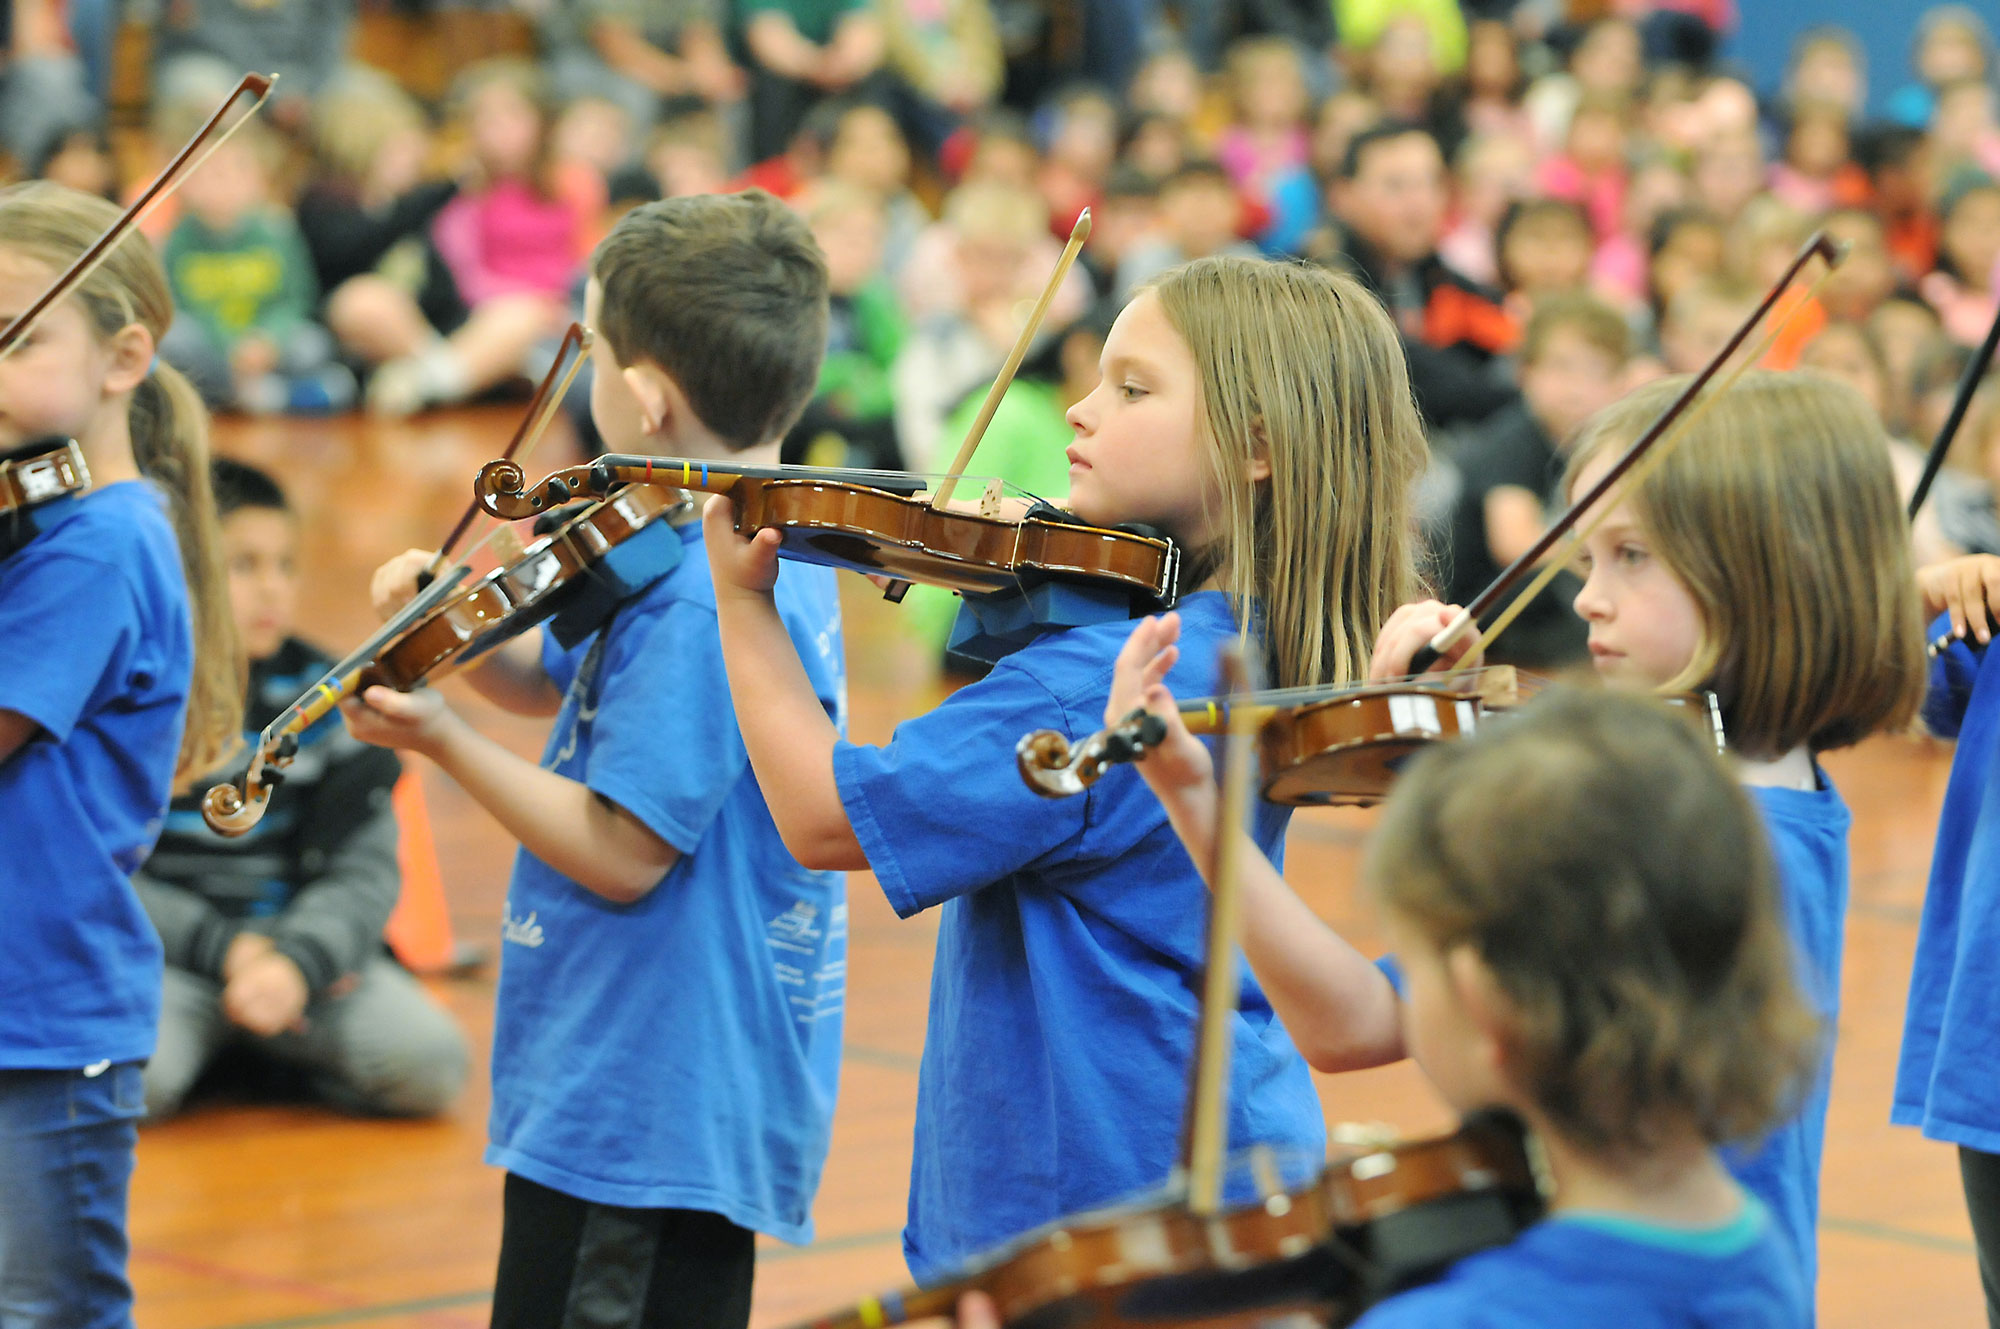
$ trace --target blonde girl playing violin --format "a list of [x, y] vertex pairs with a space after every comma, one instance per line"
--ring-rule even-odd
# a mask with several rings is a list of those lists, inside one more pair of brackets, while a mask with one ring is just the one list
[[[713, 500], [705, 517], [729, 687], [751, 761], [787, 847], [808, 867], [870, 869], [901, 916], [939, 907], [939, 935], [919, 1091], [905, 1255], [919, 1280], [929, 1280], [1050, 1219], [1157, 1187], [1169, 1177], [1181, 1124], [1200, 963], [1202, 888], [1155, 802], [1130, 782], [1105, 782], [1081, 798], [1050, 804], [1029, 793], [1014, 770], [1013, 746], [1025, 731], [1055, 723], [1077, 738], [1098, 727], [1125, 623], [1048, 631], [878, 747], [844, 742], [818, 707], [772, 605], [776, 533], [737, 537], [727, 500]], [[1390, 610], [1415, 587], [1409, 494], [1427, 453], [1394, 329], [1377, 302], [1349, 279], [1305, 267], [1213, 258], [1169, 272], [1125, 307], [1103, 348], [1101, 383], [1070, 411], [1070, 507], [1092, 524], [1147, 523], [1174, 537], [1192, 564], [1179, 614], [1194, 649], [1174, 682], [1192, 692], [1214, 687], [1216, 648], [1248, 623], [1278, 682], [1309, 684], [1355, 681]], [[1307, 1068], [1255, 982], [1246, 982], [1234, 1035], [1231, 1143], [1261, 1142], [1322, 1157], [1325, 1130]], [[1268, 805], [1259, 810], [1257, 843], [1277, 857], [1288, 812]]]
[[[1738, 778], [1749, 790], [1776, 851], [1783, 908], [1804, 988], [1830, 1035], [1837, 1012], [1848, 877], [1846, 806], [1815, 760], [1820, 753], [1908, 723], [1923, 690], [1921, 628], [1907, 536], [1879, 423], [1855, 391], [1814, 375], [1752, 372], [1725, 394], [1651, 475], [1574, 551], [1586, 581], [1574, 604], [1589, 627], [1593, 663], [1608, 686], [1642, 692], [1715, 691]], [[1377, 1065], [1406, 1054], [1392, 980], [1317, 919], [1270, 867], [1252, 858], [1245, 885], [1245, 949], [1259, 980], [1316, 1069], [1335, 1071]], [[1139, 625], [1122, 654], [1106, 722], [1142, 703], [1167, 720], [1168, 740], [1138, 764], [1198, 863], [1209, 861], [1215, 799], [1208, 754], [1179, 721], [1162, 675], [1174, 665], [1177, 625], [1169, 618]], [[1758, 1145], [1730, 1152], [1730, 1168], [1772, 1211], [1813, 1284], [1818, 1178], [1831, 1075], [1829, 1046], [1795, 1113]], [[1565, 488], [1573, 496], [1585, 492], [1684, 386], [1670, 378], [1645, 387], [1593, 418], [1573, 451]], [[1406, 607], [1385, 629], [1371, 673], [1393, 678], [1452, 611], [1432, 604]]]
[[[9, 951], [0, 976], [0, 1322], [30, 1326], [123, 1326], [131, 1323], [125, 1219], [144, 1064], [153, 1051], [163, 982], [161, 945], [128, 879], [153, 847], [175, 782], [215, 768], [240, 735], [243, 686], [210, 492], [205, 413], [188, 383], [154, 356], [173, 314], [164, 272], [148, 241], [131, 234], [81, 287], [54, 305], [0, 364], [0, 457], [63, 438], [80, 445], [94, 486], [0, 520], [0, 916], [7, 918]], [[13, 322], [118, 218], [104, 201], [45, 184], [0, 190], [0, 327]]]

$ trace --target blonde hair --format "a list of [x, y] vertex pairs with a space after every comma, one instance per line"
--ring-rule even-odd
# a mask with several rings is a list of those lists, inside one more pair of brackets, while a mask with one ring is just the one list
[[[1721, 700], [1728, 743], [1745, 756], [1771, 759], [1804, 744], [1817, 752], [1849, 745], [1878, 730], [1903, 726], [1914, 716], [1924, 690], [1922, 623], [1904, 518], [1881, 422], [1855, 389], [1820, 375], [1752, 371], [1731, 387], [1629, 499], [1635, 517], [1697, 605], [1701, 627], [1695, 654], [1679, 676], [1661, 685], [1662, 692], [1712, 688]], [[1585, 428], [1568, 462], [1566, 490], [1596, 457], [1626, 449], [1687, 382], [1684, 375], [1650, 383], [1598, 415]]]
[[[1189, 551], [1193, 580], [1216, 574], [1241, 616], [1253, 612], [1275, 686], [1346, 685], [1362, 678], [1385, 618], [1418, 590], [1411, 491], [1427, 464], [1428, 452], [1399, 338], [1382, 305], [1356, 280], [1320, 267], [1212, 256], [1169, 271], [1148, 287], [1198, 364], [1202, 382], [1197, 432], [1207, 440], [1208, 493], [1217, 496], [1210, 527], [1220, 533], [1213, 548]], [[1269, 482], [1252, 481], [1248, 469], [1255, 458], [1269, 462]]]
[[423, 131], [428, 125], [420, 105], [393, 80], [370, 71], [365, 74], [349, 73], [320, 97], [314, 116], [315, 138], [320, 158], [338, 175], [350, 181], [363, 181], [369, 176], [382, 149], [400, 134]]
[[1509, 1075], [1561, 1134], [1599, 1155], [1641, 1154], [1688, 1128], [1712, 1144], [1751, 1138], [1784, 1119], [1820, 1062], [1825, 1031], [1799, 994], [1767, 842], [1747, 796], [1685, 720], [1648, 699], [1608, 692], [1555, 690], [1470, 740], [1434, 745], [1410, 764], [1385, 807], [1370, 851], [1367, 876], [1382, 903], [1446, 954], [1464, 946], [1477, 955], [1506, 999], [1503, 1035]]
[[[246, 674], [230, 606], [210, 477], [206, 411], [192, 385], [170, 365], [160, 361], [133, 392], [129, 412], [132, 453], [141, 472], [166, 491], [190, 594], [194, 625], [195, 662], [186, 722], [175, 773], [175, 785], [217, 769], [241, 742]], [[66, 268], [117, 220], [118, 208], [101, 199], [52, 185], [32, 183], [0, 191], [0, 245], [58, 271]], [[164, 270], [150, 243], [136, 232], [125, 238], [74, 295], [96, 335], [104, 340], [135, 323], [145, 328], [157, 346], [172, 319], [173, 308]]]

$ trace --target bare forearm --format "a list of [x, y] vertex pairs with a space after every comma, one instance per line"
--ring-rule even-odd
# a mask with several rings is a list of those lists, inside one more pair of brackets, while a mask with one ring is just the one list
[[535, 765], [460, 722], [449, 724], [438, 744], [427, 753], [535, 857], [590, 891], [616, 903], [630, 903], [646, 895], [677, 862], [679, 852], [618, 807], [603, 800], [582, 783]]
[[752, 18], [744, 30], [745, 42], [755, 59], [773, 73], [790, 78], [803, 78], [821, 56], [820, 48], [805, 38], [787, 16], [767, 11]]
[[839, 734], [820, 701], [769, 594], [726, 592], [718, 585], [717, 607], [724, 661], [739, 727], [753, 768], [786, 847], [804, 867], [819, 869], [860, 869], [869, 866], [840, 799], [831, 762]]
[[688, 70], [682, 59], [649, 43], [636, 27], [628, 23], [601, 19], [592, 29], [591, 40], [599, 55], [611, 69], [663, 95], [678, 94], [686, 89], [688, 81]]
[[[1302, 1053], [1315, 1069], [1331, 1072], [1360, 1069], [1400, 1059], [1403, 1054], [1397, 997], [1381, 971], [1326, 923], [1289, 887], [1247, 831], [1237, 830], [1242, 946], [1256, 978]], [[1212, 789], [1161, 795], [1170, 820], [1206, 881], [1212, 876], [1217, 805]]]
[[499, 707], [513, 713], [534, 716], [553, 716], [561, 709], [562, 698], [541, 665], [541, 631], [538, 627], [493, 650], [462, 676], [476, 691]]

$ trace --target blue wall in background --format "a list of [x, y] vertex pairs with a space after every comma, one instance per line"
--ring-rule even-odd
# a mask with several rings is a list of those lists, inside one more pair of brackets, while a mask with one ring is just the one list
[[[1920, 15], [1931, 6], [1923, 0], [1848, 0], [1844, 3], [1829, 3], [1825, 0], [1738, 0], [1739, 29], [1724, 47], [1727, 58], [1748, 71], [1760, 96], [1774, 92], [1779, 86], [1796, 36], [1809, 28], [1835, 22], [1855, 35], [1867, 51], [1870, 113], [1879, 114], [1886, 98], [1911, 78], [1909, 54]], [[2000, 26], [2000, 0], [1973, 0], [1972, 9], [1983, 14], [1991, 25]]]

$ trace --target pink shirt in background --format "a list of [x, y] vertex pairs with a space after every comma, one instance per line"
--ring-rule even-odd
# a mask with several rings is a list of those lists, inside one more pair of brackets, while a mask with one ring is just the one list
[[1584, 208], [1597, 239], [1601, 243], [1619, 234], [1622, 227], [1626, 181], [1623, 171], [1608, 171], [1589, 176], [1570, 158], [1560, 155], [1545, 159], [1537, 166], [1535, 180], [1537, 189], [1547, 196], [1577, 203]]
[[475, 306], [500, 295], [530, 293], [566, 299], [582, 267], [589, 209], [571, 190], [562, 189], [556, 197], [544, 197], [520, 180], [505, 180], [475, 194], [461, 195], [439, 213], [432, 235], [466, 302]]
[[1222, 132], [1217, 142], [1216, 158], [1239, 188], [1262, 193], [1273, 176], [1281, 171], [1305, 165], [1309, 157], [1308, 135], [1302, 127], [1287, 131], [1274, 150], [1265, 148], [1254, 135], [1241, 126], [1232, 126]]

